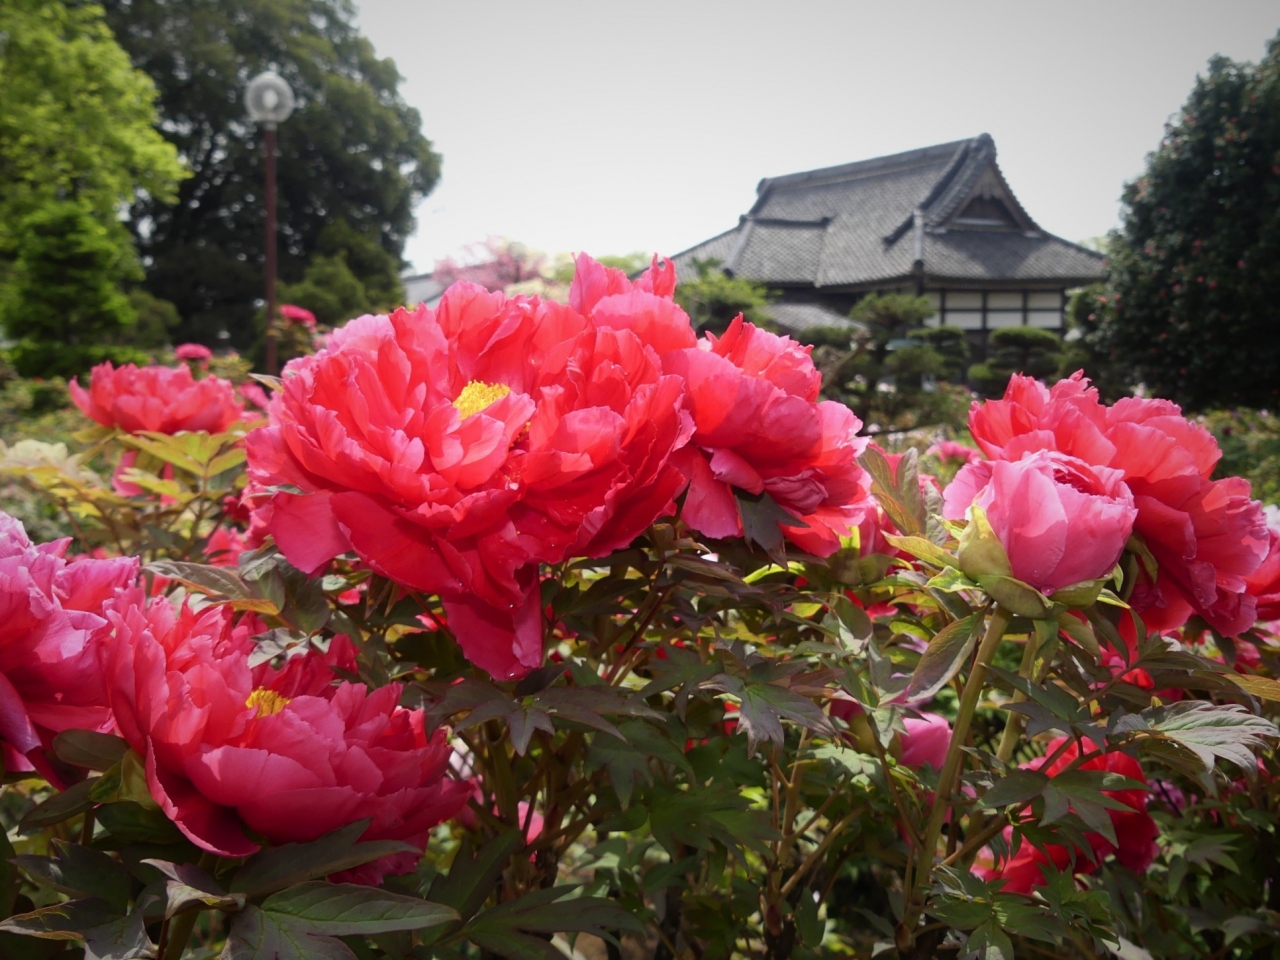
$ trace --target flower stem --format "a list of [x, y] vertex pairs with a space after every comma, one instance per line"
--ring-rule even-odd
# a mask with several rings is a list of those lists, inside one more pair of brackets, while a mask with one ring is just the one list
[[938, 783], [938, 794], [932, 809], [921, 847], [915, 852], [920, 860], [920, 869], [916, 872], [902, 923], [906, 931], [912, 931], [919, 914], [916, 898], [919, 888], [927, 884], [941, 831], [947, 814], [951, 807], [951, 795], [963, 758], [963, 749], [980, 695], [985, 683], [988, 667], [1013, 616], [998, 605], [993, 607], [987, 629], [979, 646], [973, 666], [962, 692], [957, 715]]
[[[1023, 715], [1010, 711], [997, 750], [997, 759], [1007, 763], [1012, 756], [1022, 731]], [[1034, 682], [1034, 667], [1039, 645], [1039, 634], [1034, 630], [1028, 635], [1019, 671], [1020, 678], [1029, 682]], [[1027, 696], [1020, 691], [1015, 691], [1009, 704], [1025, 701]]]
[[160, 960], [180, 960], [185, 950], [201, 910], [195, 909], [176, 914], [167, 922], [165, 935], [161, 938], [165, 941], [160, 956]]

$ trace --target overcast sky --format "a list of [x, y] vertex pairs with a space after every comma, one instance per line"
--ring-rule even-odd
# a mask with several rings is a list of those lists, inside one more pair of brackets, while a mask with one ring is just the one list
[[402, 94], [422, 115], [423, 130], [443, 156], [443, 180], [422, 205], [405, 257], [420, 271], [488, 236], [504, 236], [541, 250], [620, 254], [636, 250], [676, 253], [734, 225], [751, 205], [759, 179], [862, 159], [990, 132], [995, 139], [1001, 169], [1024, 206], [1043, 228], [1073, 241], [1094, 237], [1117, 225], [1121, 185], [1134, 177], [1213, 54], [1256, 62], [1280, 26], [1276, 0], [1094, 0], [1005, 2], [678, 0], [357, 0], [359, 24], [381, 55], [394, 58], [403, 77]]

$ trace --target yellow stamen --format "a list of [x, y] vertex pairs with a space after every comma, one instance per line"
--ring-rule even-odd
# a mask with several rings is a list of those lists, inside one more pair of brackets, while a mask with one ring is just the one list
[[282, 696], [273, 691], [263, 688], [259, 688], [252, 691], [245, 702], [246, 707], [255, 709], [259, 718], [276, 714], [282, 711], [289, 702], [290, 698]]
[[485, 409], [511, 392], [510, 388], [504, 384], [493, 384], [480, 381], [469, 381], [453, 403], [458, 412], [461, 419], [465, 419]]

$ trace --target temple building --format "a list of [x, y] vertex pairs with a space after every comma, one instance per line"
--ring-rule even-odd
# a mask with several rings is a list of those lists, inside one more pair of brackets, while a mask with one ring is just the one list
[[848, 325], [847, 312], [860, 297], [871, 292], [913, 292], [928, 297], [937, 312], [925, 323], [965, 329], [976, 356], [983, 355], [988, 330], [1023, 324], [1062, 333], [1067, 291], [1103, 278], [1103, 256], [1043, 231], [1017, 200], [998, 166], [993, 138], [985, 135], [869, 160], [760, 180], [755, 203], [735, 227], [673, 257], [681, 277], [696, 275], [695, 261], [715, 260], [727, 274], [760, 282], [780, 295], [770, 309], [779, 327], [801, 335], [806, 328]]

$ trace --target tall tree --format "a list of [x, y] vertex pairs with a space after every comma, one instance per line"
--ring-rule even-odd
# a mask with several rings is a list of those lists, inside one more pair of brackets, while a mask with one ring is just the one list
[[1280, 38], [1274, 38], [1260, 64], [1238, 63], [1223, 57], [1214, 58], [1148, 162], [1146, 172], [1124, 190], [1123, 228], [1111, 237], [1108, 295], [1093, 341], [1102, 355], [1131, 367], [1132, 379], [1195, 410], [1214, 405], [1274, 406], [1280, 399], [1280, 342], [1274, 334], [1280, 319]]
[[261, 133], [247, 117], [241, 99], [246, 82], [262, 69], [273, 68], [294, 88], [298, 109], [279, 130], [278, 190], [282, 280], [298, 281], [326, 226], [340, 220], [398, 260], [413, 225], [413, 204], [435, 186], [441, 161], [421, 132], [419, 115], [398, 94], [399, 75], [392, 60], [380, 58], [354, 25], [351, 0], [106, 0], [107, 18], [122, 45], [159, 86], [162, 129], [190, 166], [193, 176], [182, 185], [178, 204], [168, 209], [144, 199], [132, 207], [130, 222], [147, 259], [149, 289], [176, 304], [184, 317], [180, 337], [209, 340], [225, 329], [241, 347], [254, 340], [255, 303], [262, 293], [263, 227]]
[[175, 183], [184, 175], [174, 149], [154, 130], [156, 90], [146, 75], [136, 70], [110, 33], [98, 6], [36, 0], [8, 0], [0, 6], [0, 229], [0, 317], [9, 335], [31, 343], [56, 342], [67, 361], [67, 347], [101, 345], [132, 324], [136, 313], [121, 285], [136, 276], [139, 267], [129, 236], [117, 219], [119, 207], [140, 197], [158, 206], [175, 198]]

